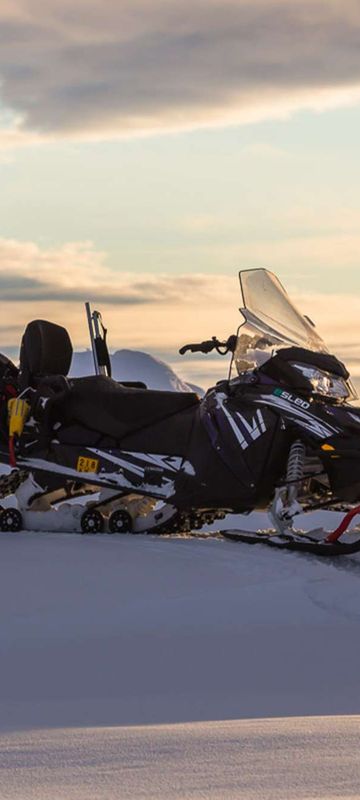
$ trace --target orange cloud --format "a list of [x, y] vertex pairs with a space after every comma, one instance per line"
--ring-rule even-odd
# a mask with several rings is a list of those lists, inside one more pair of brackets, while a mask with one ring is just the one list
[[[0, 243], [0, 287], [2, 299], [2, 310], [0, 330], [0, 350], [18, 345], [23, 330], [29, 319], [46, 318], [65, 325], [69, 330], [76, 347], [87, 347], [89, 342], [83, 303], [89, 299], [103, 311], [105, 322], [109, 329], [109, 343], [112, 348], [125, 347], [147, 349], [175, 356], [179, 346], [189, 341], [200, 341], [213, 335], [226, 337], [235, 331], [241, 320], [239, 313], [240, 293], [236, 269], [232, 275], [194, 274], [181, 275], [137, 273], [109, 269], [104, 254], [97, 251], [91, 243], [69, 243], [58, 248], [42, 248], [32, 242], [20, 242], [2, 239]], [[301, 311], [313, 319], [330, 349], [352, 364], [354, 374], [360, 375], [360, 300], [351, 293], [321, 294], [298, 288], [292, 276], [290, 285], [286, 287]]]

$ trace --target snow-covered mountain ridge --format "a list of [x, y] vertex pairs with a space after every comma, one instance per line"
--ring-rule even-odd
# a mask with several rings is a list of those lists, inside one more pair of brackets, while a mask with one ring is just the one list
[[[163, 361], [147, 353], [135, 350], [121, 349], [111, 355], [112, 375], [115, 380], [122, 381], [143, 381], [150, 389], [184, 392], [190, 392], [194, 391], [199, 394], [203, 394], [201, 387], [186, 382], [180, 378], [170, 366]], [[90, 350], [79, 352], [74, 352], [71, 366], [70, 375], [80, 377], [94, 373], [93, 357]]]

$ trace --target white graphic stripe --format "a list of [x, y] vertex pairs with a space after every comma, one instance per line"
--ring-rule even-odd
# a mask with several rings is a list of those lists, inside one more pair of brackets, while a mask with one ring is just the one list
[[248, 446], [248, 444], [242, 433], [235, 423], [235, 421], [223, 405], [221, 407], [223, 412], [227, 419], [242, 449], [246, 449]]
[[140, 477], [144, 477], [144, 468], [133, 464], [123, 459], [106, 452], [104, 452], [96, 448], [88, 448], [89, 451], [110, 462], [118, 465], [132, 472]]
[[[217, 394], [217, 406], [224, 414], [229, 423], [232, 430], [242, 450], [247, 449], [252, 442], [247, 441], [243, 433], [236, 423], [234, 416], [228, 412], [225, 406], [226, 395], [222, 394]], [[251, 423], [238, 412], [234, 412], [240, 420], [245, 429], [253, 441], [260, 437], [262, 433], [266, 431], [266, 428], [262, 413], [259, 409], [253, 418]]]
[[177, 471], [180, 469], [183, 458], [180, 456], [169, 456], [165, 454], [161, 455], [159, 454], [141, 453], [130, 451], [123, 451], [124, 454], [152, 464], [154, 464], [168, 470], [173, 471]]
[[302, 420], [302, 427], [306, 428], [321, 438], [326, 438], [332, 435], [339, 432], [339, 429], [333, 426], [329, 425], [319, 420], [309, 412], [303, 412], [300, 408], [277, 396], [261, 396], [258, 401], [264, 405], [273, 406], [284, 410], [296, 420], [299, 425]]

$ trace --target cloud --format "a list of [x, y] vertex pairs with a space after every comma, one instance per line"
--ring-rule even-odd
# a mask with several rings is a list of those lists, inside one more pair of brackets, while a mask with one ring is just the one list
[[191, 274], [176, 276], [167, 274], [131, 273], [125, 270], [113, 270], [108, 267], [104, 254], [96, 250], [91, 242], [75, 242], [52, 248], [44, 248], [33, 242], [0, 239], [0, 285], [2, 316], [0, 332], [0, 349], [13, 347], [18, 343], [27, 322], [34, 318], [50, 319], [69, 328], [73, 340], [79, 346], [89, 344], [83, 304], [87, 299], [102, 309], [111, 330], [112, 346], [154, 347], [181, 344], [191, 330], [191, 320], [196, 319], [196, 331], [200, 334], [201, 325], [211, 324], [212, 309], [232, 309], [236, 320], [238, 314], [233, 302], [234, 278], [218, 275], [212, 276]]
[[149, 273], [134, 273], [110, 269], [106, 263], [106, 255], [95, 249], [91, 242], [74, 242], [51, 248], [43, 248], [34, 242], [0, 239], [0, 291], [3, 304], [10, 301], [65, 301], [73, 303], [83, 299], [93, 299], [106, 304], [129, 305], [196, 303], [200, 292], [204, 302], [229, 297], [229, 277], [197, 275], [153, 275]]
[[[112, 348], [127, 347], [176, 354], [179, 347], [186, 342], [207, 339], [214, 335], [223, 338], [236, 331], [241, 320], [238, 310], [241, 301], [236, 269], [232, 274], [185, 274], [181, 275], [138, 273], [112, 269], [107, 264], [105, 254], [97, 251], [91, 242], [75, 242], [52, 248], [40, 247], [37, 243], [2, 239], [0, 243], [0, 282], [1, 304], [0, 350], [10, 352], [19, 345], [22, 333], [27, 323], [34, 318], [48, 319], [66, 326], [76, 347], [87, 347], [89, 342], [83, 302], [90, 300], [103, 314], [105, 323], [109, 329], [109, 343]], [[353, 294], [344, 291], [325, 294], [303, 290], [303, 281], [293, 276], [283, 282], [300, 310], [312, 318], [331, 350], [350, 363], [354, 374], [360, 375], [360, 300]], [[204, 358], [204, 369], [209, 360]]]
[[13, 128], [1, 130], [0, 143], [17, 145], [50, 139], [55, 136], [111, 137], [140, 133], [246, 122], [273, 116], [285, 116], [300, 108], [324, 109], [335, 105], [357, 103], [360, 98], [360, 8], [355, 0], [254, 0], [149, 0], [126, 0], [103, 3], [99, 0], [46, 0], [3, 0], [0, 12], [1, 45], [0, 52], [0, 71], [3, 104], [20, 116]]

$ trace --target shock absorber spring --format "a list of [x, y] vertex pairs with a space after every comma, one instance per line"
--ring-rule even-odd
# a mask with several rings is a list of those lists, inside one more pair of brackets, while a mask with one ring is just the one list
[[289, 453], [287, 465], [286, 480], [288, 487], [288, 502], [290, 503], [295, 501], [298, 493], [298, 483], [303, 477], [305, 457], [306, 455], [306, 450], [305, 446], [299, 438], [292, 443]]

